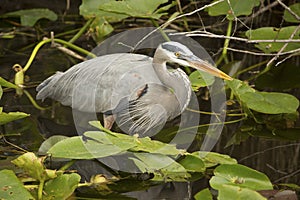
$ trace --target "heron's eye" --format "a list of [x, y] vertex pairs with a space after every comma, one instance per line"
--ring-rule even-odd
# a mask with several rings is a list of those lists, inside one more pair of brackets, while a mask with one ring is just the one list
[[178, 53], [180, 52], [176, 52], [174, 53], [176, 57], [178, 57], [182, 54]]

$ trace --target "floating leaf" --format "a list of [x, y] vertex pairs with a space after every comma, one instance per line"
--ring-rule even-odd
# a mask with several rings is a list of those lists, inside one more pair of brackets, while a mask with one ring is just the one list
[[[12, 121], [24, 118], [29, 116], [31, 115], [21, 112], [12, 112], [6, 113], [4, 112], [0, 112], [0, 125], [2, 125]], [[0, 110], [2, 111], [2, 109]]]
[[299, 106], [299, 100], [295, 97], [291, 95], [283, 93], [269, 92], [259, 92], [252, 88], [244, 82], [236, 79], [232, 81], [227, 81], [227, 84], [242, 103], [243, 103], [249, 108], [258, 112], [269, 114], [291, 113], [296, 111]]
[[41, 154], [46, 154], [49, 149], [53, 146], [60, 141], [64, 140], [65, 139], [69, 137], [60, 135], [55, 135], [53, 136], [52, 136], [43, 142], [40, 147], [38, 151]]
[[183, 159], [178, 162], [188, 171], [191, 172], [204, 172], [206, 170], [204, 162], [198, 156], [190, 155], [186, 155]]
[[48, 9], [36, 8], [38, 9], [31, 9], [15, 11], [15, 12], [6, 13], [1, 17], [20, 17], [21, 21], [21, 25], [26, 26], [34, 26], [35, 23], [40, 19], [45, 18], [50, 20], [53, 21], [57, 20], [58, 17], [57, 16], [54, 12]]
[[[284, 11], [284, 15], [283, 17], [285, 21], [289, 22], [293, 22], [300, 23], [300, 20], [298, 19], [287, 10]], [[296, 15], [300, 16], [300, 3], [296, 3], [290, 6], [289, 7]]]
[[254, 190], [268, 190], [273, 189], [272, 184], [266, 175], [262, 173], [248, 167], [238, 164], [223, 164], [219, 166], [213, 171], [215, 176], [211, 178], [210, 183], [210, 184], [213, 188], [218, 190], [221, 189], [225, 185], [237, 186], [243, 188], [248, 188]]
[[132, 17], [149, 18], [159, 19], [162, 15], [167, 14], [166, 12], [162, 12], [162, 13], [155, 12], [159, 5], [169, 2], [166, 0], [153, 0], [149, 1], [133, 0], [125, 0], [123, 1], [110, 1], [107, 3], [103, 4], [99, 6], [99, 9], [104, 11], [113, 13], [124, 14]]
[[44, 191], [46, 195], [45, 194], [45, 199], [57, 200], [66, 199], [70, 196], [72, 195], [72, 194], [78, 186], [78, 184], [80, 180], [81, 176], [75, 173], [70, 173], [72, 174], [62, 174], [57, 177], [46, 182], [45, 186], [44, 187]]
[[13, 171], [4, 169], [6, 170], [0, 170], [0, 199], [21, 199], [34, 200], [33, 196], [30, 193], [24, 186], [22, 182], [17, 178]]
[[[227, 1], [225, 0], [212, 6], [207, 9], [210, 16], [213, 16], [226, 15], [226, 16], [228, 20], [232, 20], [236, 17], [243, 15], [249, 15], [252, 13], [252, 9], [260, 4], [260, 0], [233, 0]], [[214, 2], [218, 1], [216, 0], [212, 1]], [[230, 5], [229, 3], [230, 1]]]
[[195, 200], [213, 200], [212, 194], [211, 193], [208, 188], [206, 188], [204, 189], [199, 192], [194, 196]]
[[206, 168], [215, 166], [219, 164], [235, 164], [238, 162], [233, 158], [231, 158], [231, 157], [227, 155], [221, 154], [215, 152], [211, 152], [197, 151], [198, 152], [193, 152], [192, 155], [195, 156], [199, 157], [202, 161], [203, 160], [205, 167]]
[[[285, 39], [285, 40], [289, 39], [297, 27], [298, 26], [289, 26], [278, 29], [280, 28], [270, 27], [265, 27], [253, 30], [249, 30], [246, 32], [246, 36], [251, 40], [274, 40]], [[285, 43], [279, 42], [261, 42], [255, 45], [255, 46], [266, 53], [278, 52], [282, 47]], [[293, 42], [289, 42], [283, 52], [294, 50], [300, 48], [300, 44], [298, 43]], [[300, 39], [300, 30], [298, 30], [294, 37], [291, 39]]]
[[118, 154], [134, 146], [133, 142], [123, 139], [124, 140], [113, 141], [112, 136], [109, 135], [103, 132], [97, 131], [85, 132], [85, 139], [81, 136], [77, 136], [65, 139], [57, 143], [47, 151], [54, 157], [59, 158], [81, 159], [85, 159], [100, 158], [104, 157]]
[[247, 188], [243, 188], [236, 186], [229, 185], [225, 185], [218, 189], [218, 199], [225, 200], [233, 200], [231, 199], [240, 200], [245, 200], [243, 199], [252, 200], [268, 200], [262, 196], [257, 192], [253, 190]]

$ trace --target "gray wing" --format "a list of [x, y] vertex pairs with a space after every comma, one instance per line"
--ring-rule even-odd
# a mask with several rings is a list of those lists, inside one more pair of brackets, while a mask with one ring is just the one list
[[135, 98], [133, 97], [139, 94], [135, 93], [140, 89], [144, 88], [146, 84], [152, 83], [161, 84], [152, 66], [152, 58], [144, 55], [124, 53], [112, 54], [99, 57], [77, 64], [65, 72], [58, 72], [41, 83], [37, 88], [38, 93], [36, 98], [43, 100], [48, 97], [56, 100], [67, 106], [86, 112], [105, 112], [109, 110], [113, 110], [120, 102], [123, 98]]

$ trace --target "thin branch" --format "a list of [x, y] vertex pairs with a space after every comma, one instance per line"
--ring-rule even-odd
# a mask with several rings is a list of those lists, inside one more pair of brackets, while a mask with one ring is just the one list
[[[275, 56], [279, 54], [275, 53], [277, 54], [274, 53], [273, 54], [271, 53], [262, 53], [250, 51], [244, 50], [235, 49], [231, 48], [228, 47], [228, 51], [229, 50], [236, 52], [244, 53], [253, 55], [264, 56]], [[300, 52], [300, 48], [297, 49], [296, 49], [289, 51], [280, 53], [279, 56], [290, 54], [300, 53], [298, 52]]]
[[299, 21], [300, 21], [300, 17], [293, 11], [289, 8], [291, 7], [286, 6], [281, 0], [277, 0], [278, 3], [283, 7], [292, 15]]
[[267, 42], [265, 43], [271, 42], [286, 43], [291, 42], [300, 43], [300, 39], [281, 39], [263, 40], [250, 40], [245, 38], [235, 37], [234, 36], [218, 35], [210, 32], [204, 31], [193, 31], [189, 32], [173, 33], [168, 34], [171, 35], [184, 35], [189, 37], [193, 37], [197, 36], [213, 38], [228, 39], [233, 40], [240, 41], [248, 43], [258, 43]]

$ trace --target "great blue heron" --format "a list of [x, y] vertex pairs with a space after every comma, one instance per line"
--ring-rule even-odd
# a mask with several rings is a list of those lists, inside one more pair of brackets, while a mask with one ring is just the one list
[[72, 67], [65, 72], [58, 72], [41, 83], [37, 88], [38, 93], [36, 98], [43, 100], [48, 97], [56, 100], [67, 106], [71, 106], [74, 109], [86, 112], [99, 112], [104, 114], [104, 127], [110, 130], [116, 119], [120, 118], [120, 124], [127, 124], [129, 133], [143, 133], [155, 127], [161, 126], [167, 121], [173, 119], [181, 114], [186, 108], [190, 101], [192, 91], [188, 76], [179, 68], [170, 70], [166, 63], [176, 63], [182, 66], [187, 66], [204, 71], [212, 75], [228, 80], [232, 80], [231, 77], [214, 67], [210, 64], [194, 55], [187, 47], [180, 43], [171, 41], [160, 44], [156, 50], [153, 58], [144, 55], [128, 53], [119, 53], [106, 55], [85, 61]]

